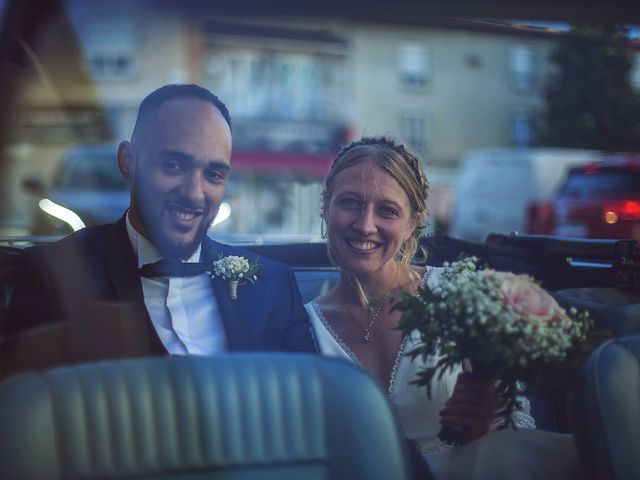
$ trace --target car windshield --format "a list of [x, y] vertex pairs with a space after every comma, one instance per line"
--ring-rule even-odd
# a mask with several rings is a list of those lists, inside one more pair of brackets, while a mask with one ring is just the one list
[[[124, 214], [126, 186], [115, 163], [118, 143], [131, 138], [139, 104], [148, 93], [165, 84], [195, 83], [210, 89], [226, 103], [231, 114], [233, 143], [232, 168], [223, 206], [209, 233], [233, 241], [321, 240], [322, 182], [341, 147], [363, 136], [388, 135], [415, 151], [430, 182], [427, 233], [448, 234], [466, 240], [484, 240], [488, 234], [525, 230], [530, 203], [549, 201], [570, 169], [588, 162], [597, 151], [640, 149], [640, 137], [630, 116], [637, 115], [640, 86], [640, 31], [632, 21], [616, 17], [617, 24], [592, 25], [573, 24], [562, 9], [557, 19], [523, 18], [515, 4], [506, 13], [497, 8], [488, 9], [499, 16], [466, 14], [463, 8], [434, 12], [388, 11], [376, 2], [371, 12], [347, 12], [338, 6], [318, 16], [301, 6], [292, 11], [273, 5], [274, 12], [228, 5], [222, 8], [213, 1], [51, 0], [49, 7], [28, 13], [28, 28], [8, 41], [7, 82], [17, 90], [10, 98], [11, 117], [4, 129], [6, 141], [2, 174], [3, 202], [0, 212], [0, 233], [8, 235], [63, 234], [82, 226], [115, 221]], [[67, 210], [82, 221], [70, 223], [51, 214], [61, 209], [42, 209], [44, 199]], [[592, 188], [607, 190], [614, 174], [574, 180], [599, 184]], [[616, 58], [610, 69], [598, 67], [609, 52]], [[80, 199], [80, 190], [90, 197], [86, 203]], [[117, 207], [110, 198], [120, 193]]]
[[[463, 471], [479, 463], [521, 473], [533, 466], [580, 475], [578, 468], [554, 466], [555, 460], [574, 460], [548, 442], [545, 431], [570, 433], [570, 420], [562, 390], [571, 385], [547, 358], [559, 358], [572, 374], [578, 363], [557, 347], [582, 330], [564, 316], [593, 307], [598, 328], [638, 334], [640, 196], [576, 202], [557, 193], [585, 197], [640, 190], [640, 173], [609, 170], [585, 173], [599, 158], [640, 153], [640, 7], [585, 6], [577, 2], [389, 0], [0, 0], [0, 336], [0, 379], [36, 370], [37, 384], [21, 375], [15, 396], [1, 388], [0, 478], [35, 478], [55, 464], [58, 478], [121, 478], [220, 477], [229, 478], [278, 477], [341, 478], [364, 462], [372, 436], [383, 439], [380, 456], [372, 449], [370, 473], [391, 462], [409, 478], [404, 447], [416, 448], [414, 462], [422, 465], [426, 454], [445, 467], [459, 457]], [[367, 369], [381, 398], [368, 407], [341, 388], [352, 380], [345, 360]], [[420, 311], [442, 312], [437, 335], [412, 328], [397, 306], [400, 298], [421, 325]], [[322, 362], [313, 352], [340, 357], [329, 362], [346, 375], [324, 391], [322, 384], [334, 374], [310, 362], [321, 381], [298, 368], [296, 361]], [[497, 272], [480, 275], [477, 285], [450, 261], [468, 254]], [[553, 389], [536, 399], [527, 386], [552, 387], [520, 373], [540, 365], [554, 378]], [[481, 363], [455, 350], [472, 344], [447, 335], [453, 332], [487, 345]], [[442, 427], [477, 450], [454, 449], [435, 434]], [[214, 371], [192, 369], [189, 362], [215, 363], [230, 357], [240, 363]], [[434, 372], [441, 367], [431, 400], [414, 385]], [[511, 450], [512, 425], [532, 433], [539, 443], [532, 454], [526, 434]], [[379, 434], [373, 416], [399, 437], [397, 446]], [[3, 475], [13, 456], [30, 474]], [[285, 364], [282, 373], [260, 359], [268, 351]], [[131, 369], [113, 377], [115, 359], [131, 360]], [[495, 365], [512, 365], [506, 379], [491, 377]], [[352, 406], [348, 414], [331, 414], [328, 403]], [[167, 370], [147, 368], [148, 356], [156, 357]], [[505, 358], [493, 354], [493, 343], [504, 345]], [[24, 430], [36, 439], [11, 443]], [[447, 272], [464, 281], [441, 283]], [[342, 421], [349, 417], [363, 421], [357, 428]], [[82, 363], [110, 360], [85, 370]], [[81, 364], [77, 370], [47, 368]], [[563, 437], [573, 453], [574, 436]], [[577, 344], [568, 353], [588, 351]], [[36, 400], [21, 402], [30, 391]]]
[[594, 196], [599, 197], [611, 194], [638, 194], [640, 191], [640, 173], [635, 171], [608, 169], [603, 169], [595, 172], [574, 172], [570, 174], [561, 190], [561, 194], [572, 197], [589, 197]]

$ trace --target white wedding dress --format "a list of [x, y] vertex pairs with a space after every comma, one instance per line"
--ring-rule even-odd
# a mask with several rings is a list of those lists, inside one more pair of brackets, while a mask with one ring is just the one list
[[[571, 436], [535, 430], [535, 423], [530, 414], [529, 402], [522, 398], [522, 410], [515, 412], [513, 418], [518, 430], [506, 429], [489, 433], [462, 447], [451, 449], [438, 440], [437, 433], [440, 428], [439, 413], [453, 389], [458, 371], [447, 372], [433, 387], [431, 399], [427, 398], [425, 388], [411, 384], [420, 369], [433, 364], [435, 358], [427, 358], [426, 363], [419, 358], [414, 361], [404, 353], [420, 340], [418, 333], [414, 332], [402, 341], [387, 387], [390, 402], [394, 408], [406, 436], [415, 442], [426, 456], [429, 466], [437, 479], [546, 479], [579, 478], [577, 457]], [[320, 351], [324, 355], [342, 358], [360, 364], [359, 360], [333, 330], [316, 302], [312, 301], [304, 306], [309, 314], [312, 326]], [[442, 269], [429, 267], [422, 281], [434, 287], [439, 280]]]

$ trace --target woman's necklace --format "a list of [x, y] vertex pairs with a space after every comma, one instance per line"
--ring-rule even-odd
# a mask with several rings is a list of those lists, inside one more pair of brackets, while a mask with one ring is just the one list
[[396, 263], [396, 272], [394, 280], [390, 284], [380, 302], [378, 306], [374, 309], [367, 298], [367, 317], [369, 321], [367, 326], [364, 330], [363, 341], [368, 344], [371, 338], [371, 332], [372, 328], [380, 315], [384, 307], [387, 298], [392, 290], [396, 287], [399, 276], [399, 267]]

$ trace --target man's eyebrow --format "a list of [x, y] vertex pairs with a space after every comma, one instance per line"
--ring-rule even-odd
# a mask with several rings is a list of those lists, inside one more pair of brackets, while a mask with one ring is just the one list
[[186, 160], [193, 160], [193, 156], [179, 150], [169, 149], [164, 149], [160, 151], [159, 151], [157, 155], [159, 156], [163, 156], [183, 159]]
[[215, 161], [211, 161], [208, 163], [208, 167], [221, 170], [228, 171], [232, 168], [231, 167], [228, 163]]
[[[158, 157], [168, 157], [175, 158], [190, 162], [194, 162], [194, 157], [184, 152], [179, 150], [169, 149], [165, 149], [158, 152]], [[217, 161], [212, 160], [207, 162], [207, 167], [210, 167], [223, 170], [230, 170], [230, 166], [227, 162]]]

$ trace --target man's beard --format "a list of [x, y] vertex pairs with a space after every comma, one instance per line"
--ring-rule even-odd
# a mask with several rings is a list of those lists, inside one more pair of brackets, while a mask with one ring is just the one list
[[[193, 255], [204, 239], [213, 221], [209, 222], [203, 221], [197, 228], [192, 240], [186, 243], [175, 240], [163, 230], [161, 218], [154, 221], [153, 210], [148, 211], [140, 206], [146, 204], [151, 205], [154, 199], [147, 195], [144, 187], [138, 183], [136, 189], [137, 197], [133, 207], [136, 211], [137, 216], [140, 220], [147, 235], [149, 240], [162, 256], [168, 259], [175, 259], [184, 260], [188, 259]], [[189, 207], [189, 201], [177, 199], [176, 203]], [[208, 213], [208, 209], [205, 209], [206, 213]]]
[[198, 228], [192, 240], [187, 243], [183, 243], [172, 240], [168, 235], [166, 235], [158, 225], [144, 226], [149, 235], [151, 243], [156, 247], [162, 256], [168, 259], [174, 259], [185, 260], [190, 258], [201, 244], [206, 235], [211, 223], [203, 222]]

